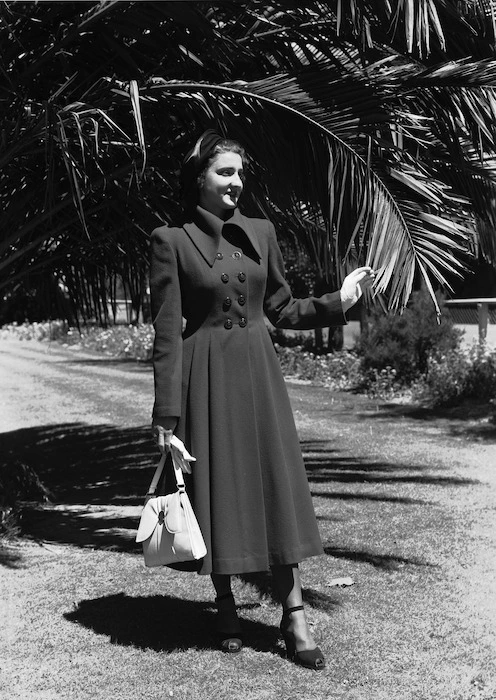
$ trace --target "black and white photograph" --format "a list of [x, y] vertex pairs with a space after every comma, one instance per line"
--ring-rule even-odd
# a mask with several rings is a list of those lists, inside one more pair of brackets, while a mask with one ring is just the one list
[[496, 700], [496, 0], [198, 0], [0, 1], [0, 700]]

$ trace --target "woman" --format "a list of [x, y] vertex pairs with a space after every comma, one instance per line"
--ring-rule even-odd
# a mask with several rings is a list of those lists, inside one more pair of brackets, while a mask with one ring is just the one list
[[282, 373], [264, 319], [264, 312], [276, 328], [306, 329], [346, 324], [345, 312], [374, 281], [371, 268], [358, 268], [346, 278], [340, 291], [317, 298], [293, 299], [284, 275], [284, 268], [273, 225], [267, 220], [246, 218], [237, 207], [244, 184], [245, 150], [236, 142], [224, 139], [210, 130], [203, 134], [183, 162], [182, 177], [189, 219], [182, 227], [161, 227], [152, 232], [151, 301], [156, 336], [153, 355], [155, 386], [153, 424], [160, 450], [165, 450], [174, 432], [197, 459], [188, 488], [209, 553], [200, 563], [198, 573], [210, 575], [216, 592], [218, 637], [221, 648], [229, 653], [242, 650], [241, 630], [231, 589], [231, 575], [270, 569], [283, 607], [281, 627], [289, 658], [297, 663], [319, 671], [326, 663], [312, 636], [304, 614], [298, 564], [305, 558], [323, 553], [296, 430]]

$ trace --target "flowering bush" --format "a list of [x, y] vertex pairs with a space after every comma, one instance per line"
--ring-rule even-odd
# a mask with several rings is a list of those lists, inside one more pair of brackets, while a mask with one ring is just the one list
[[282, 347], [276, 344], [275, 346], [284, 376], [311, 381], [335, 389], [353, 389], [359, 381], [359, 360], [356, 354], [350, 351], [342, 351], [325, 355], [316, 355], [307, 351], [302, 346], [290, 347]]
[[72, 346], [117, 357], [123, 357], [143, 361], [147, 361], [151, 359], [154, 335], [152, 324], [147, 324], [124, 326], [119, 325], [105, 328], [87, 326], [80, 331], [75, 328], [69, 328], [64, 321], [48, 321], [34, 323], [12, 324], [4, 326], [0, 329], [0, 338], [16, 338], [20, 340], [57, 341], [66, 346]]
[[98, 328], [85, 328], [81, 333], [75, 329], [70, 329], [65, 339], [65, 344], [70, 345], [76, 344], [85, 349], [106, 354], [115, 357], [134, 359], [142, 361], [150, 361], [152, 353], [154, 333], [152, 324], [141, 324], [136, 326], [132, 325], [126, 326], [113, 326], [106, 329]]
[[25, 322], [21, 324], [13, 323], [0, 327], [0, 338], [4, 338], [15, 337], [21, 340], [36, 340], [40, 341], [47, 340], [57, 340], [65, 336], [68, 330], [68, 325], [65, 321], [59, 320], [42, 322], [32, 322], [34, 323]]
[[416, 385], [415, 393], [417, 397], [427, 400], [435, 406], [445, 406], [452, 405], [466, 398], [474, 398], [488, 402], [496, 396], [496, 350], [476, 343], [469, 348], [453, 350], [443, 355], [429, 357], [427, 372]]
[[360, 383], [357, 389], [363, 389], [371, 398], [380, 399], [390, 399], [396, 396], [402, 389], [404, 385], [398, 382], [398, 374], [396, 369], [390, 366], [387, 366], [381, 370], [373, 369], [368, 371], [363, 375]]

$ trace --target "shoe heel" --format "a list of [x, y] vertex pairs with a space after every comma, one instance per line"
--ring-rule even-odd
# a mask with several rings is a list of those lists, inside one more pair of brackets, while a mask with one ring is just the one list
[[296, 647], [293, 639], [286, 633], [282, 633], [283, 638], [286, 648], [286, 654], [287, 658], [293, 661], [296, 654]]
[[[233, 654], [238, 653], [242, 650], [243, 642], [239, 631], [228, 630], [229, 624], [233, 618], [237, 618], [233, 594], [229, 593], [215, 599], [218, 608], [217, 617], [217, 629], [216, 636], [218, 645], [222, 652]], [[231, 605], [226, 606], [222, 612], [219, 608], [219, 602], [231, 600]], [[221, 629], [224, 625], [226, 629]], [[230, 620], [226, 618], [231, 618]]]

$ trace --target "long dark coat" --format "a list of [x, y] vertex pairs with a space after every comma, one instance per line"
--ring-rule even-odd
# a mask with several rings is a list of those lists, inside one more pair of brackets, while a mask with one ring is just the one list
[[154, 417], [178, 416], [176, 434], [197, 459], [187, 487], [209, 552], [198, 567], [199, 573], [232, 574], [266, 570], [273, 564], [291, 564], [323, 552], [290, 404], [279, 363], [264, 320], [264, 312], [275, 327], [305, 329], [346, 324], [338, 291], [318, 298], [293, 299], [284, 275], [284, 268], [273, 225], [268, 220], [247, 218], [236, 209], [227, 223], [198, 206], [194, 220], [181, 228], [164, 226], [152, 232], [151, 303], [156, 334], [153, 357], [155, 384]]

